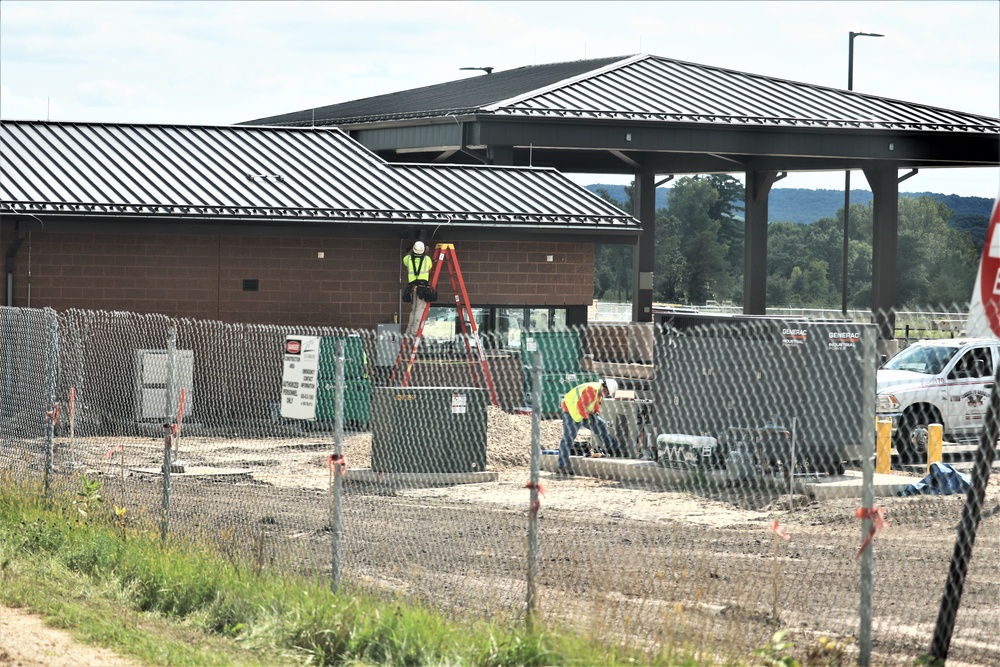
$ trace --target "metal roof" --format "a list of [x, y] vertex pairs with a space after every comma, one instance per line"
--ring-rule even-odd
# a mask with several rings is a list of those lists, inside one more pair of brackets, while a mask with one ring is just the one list
[[720, 125], [913, 130], [982, 133], [1000, 133], [1000, 119], [826, 87], [642, 54], [638, 55], [517, 68], [457, 81], [250, 121], [254, 125], [348, 125], [449, 115], [473, 114], [524, 117], [675, 122]]
[[461, 80], [377, 96], [249, 121], [242, 124], [253, 125], [307, 126], [352, 122], [363, 122], [423, 117], [468, 114], [501, 100], [517, 96], [577, 77], [604, 65], [619, 61], [624, 57], [609, 58], [522, 67]]
[[445, 224], [481, 227], [495, 226], [636, 233], [639, 222], [550, 168], [437, 165], [387, 163], [336, 128], [308, 129], [236, 126], [228, 127], [23, 121], [0, 121], [0, 212], [84, 216], [136, 216], [146, 218], [282, 219], [379, 224]]

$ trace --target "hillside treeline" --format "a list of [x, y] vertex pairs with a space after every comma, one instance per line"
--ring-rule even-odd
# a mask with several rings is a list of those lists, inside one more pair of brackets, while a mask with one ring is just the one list
[[[656, 210], [656, 237], [654, 275], [654, 301], [698, 306], [710, 300], [743, 304], [744, 251], [742, 209], [745, 188], [737, 179], [724, 175], [681, 177], [670, 190], [667, 206]], [[980, 255], [968, 231], [948, 226], [953, 212], [943, 203], [927, 197], [899, 199], [897, 302], [898, 308], [948, 308], [969, 302]], [[771, 222], [768, 227], [768, 266], [753, 269], [767, 271], [767, 304], [774, 307], [839, 308], [842, 301], [843, 207], [834, 218], [822, 218], [810, 224]], [[870, 203], [851, 204], [848, 255], [848, 308], [871, 307], [872, 243], [872, 211]], [[632, 246], [597, 245], [595, 260], [595, 298], [610, 301], [629, 301], [632, 297]], [[634, 211], [634, 186], [625, 187], [626, 201], [614, 201], [605, 189], [597, 192], [630, 214]]]

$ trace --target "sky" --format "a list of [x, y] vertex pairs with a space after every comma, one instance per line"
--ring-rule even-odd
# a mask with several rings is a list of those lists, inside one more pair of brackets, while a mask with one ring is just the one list
[[[481, 75], [461, 67], [493, 67], [497, 71], [531, 65], [643, 53], [834, 88], [847, 89], [849, 32], [883, 33], [884, 37], [857, 37], [854, 42], [854, 91], [1000, 118], [1000, 0], [857, 2], [682, 2], [472, 1], [422, 2], [272, 2], [38, 1], [0, 1], [0, 119], [223, 125]], [[1000, 196], [1000, 168], [924, 169], [901, 185], [901, 190], [994, 198]], [[791, 173], [777, 187], [843, 190], [844, 172]], [[579, 184], [626, 182], [623, 176], [569, 175]], [[869, 189], [862, 173], [852, 176], [853, 188]]]

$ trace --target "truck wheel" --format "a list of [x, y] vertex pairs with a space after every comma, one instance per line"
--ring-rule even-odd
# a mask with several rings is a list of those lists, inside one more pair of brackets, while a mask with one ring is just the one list
[[941, 423], [941, 418], [936, 409], [928, 406], [909, 408], [901, 417], [897, 433], [896, 447], [901, 463], [918, 464], [926, 461], [928, 446], [928, 425], [934, 423]]

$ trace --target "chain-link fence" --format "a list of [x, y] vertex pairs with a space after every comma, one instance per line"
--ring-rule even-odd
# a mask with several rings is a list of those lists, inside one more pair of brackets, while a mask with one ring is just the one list
[[[10, 478], [34, 489], [79, 486], [80, 475], [101, 480], [108, 507], [127, 506], [130, 520], [162, 531], [164, 539], [208, 542], [225, 558], [427, 603], [449, 614], [577, 628], [608, 641], [653, 649], [672, 644], [717, 662], [745, 658], [783, 627], [820, 662], [836, 653], [865, 664], [909, 664], [935, 642], [937, 653], [964, 664], [1000, 664], [1000, 487], [996, 474], [985, 483], [996, 445], [996, 345], [950, 338], [906, 348], [909, 356], [876, 371], [880, 352], [872, 325], [824, 320], [672, 315], [646, 325], [594, 324], [587, 328], [523, 333], [519, 341], [489, 336], [414, 342], [367, 331], [229, 324], [126, 313], [2, 308], [0, 312], [0, 464]], [[603, 379], [614, 379], [615, 396], [603, 397]], [[962, 371], [965, 357], [985, 364]]]

